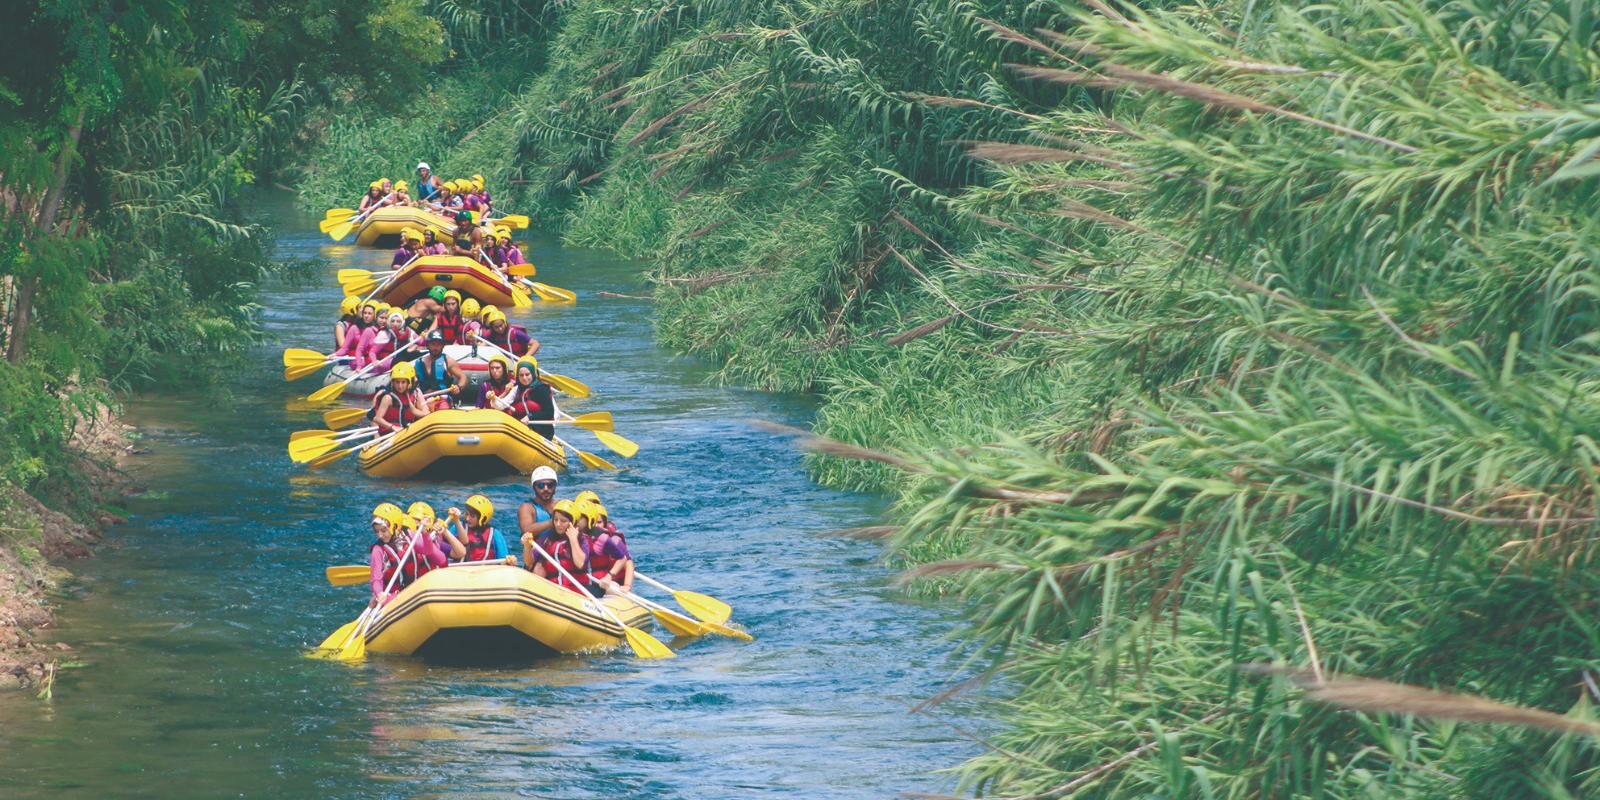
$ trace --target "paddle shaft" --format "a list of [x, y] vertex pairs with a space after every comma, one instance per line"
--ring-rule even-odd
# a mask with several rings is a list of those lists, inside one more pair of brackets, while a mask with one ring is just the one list
[[[515, 361], [521, 358], [517, 356], [480, 335], [474, 333], [474, 337], [485, 344]], [[548, 376], [550, 374], [542, 369], [538, 370], [540, 377]]]
[[[535, 537], [529, 544], [534, 551], [547, 563], [553, 567], [574, 586], [583, 586], [587, 583], [580, 583], [560, 565], [560, 563], [544, 550]], [[628, 628], [614, 613], [601, 602], [586, 591], [580, 590], [572, 590], [583, 597], [586, 605], [591, 604], [597, 608], [606, 616], [621, 627]]]
[[394, 271], [389, 276], [362, 299], [363, 304], [378, 293], [386, 288], [394, 281], [397, 276], [418, 259], [424, 255], [420, 252]]
[[[396, 582], [403, 573], [405, 564], [409, 558], [414, 558], [414, 552], [417, 539], [424, 534], [419, 531], [410, 537], [405, 551], [398, 561], [394, 572], [385, 586], [383, 592], [384, 597], [388, 595]], [[358, 635], [364, 637], [366, 632], [381, 614], [381, 610], [376, 614], [372, 615], [365, 628], [359, 630]], [[384, 603], [380, 602], [372, 608], [381, 609]]]

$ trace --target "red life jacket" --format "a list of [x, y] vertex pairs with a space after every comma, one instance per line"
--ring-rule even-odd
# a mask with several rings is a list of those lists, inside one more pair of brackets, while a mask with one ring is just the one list
[[374, 395], [373, 404], [369, 414], [375, 414], [383, 397], [388, 396], [394, 398], [384, 416], [384, 420], [392, 425], [404, 426], [415, 420], [406, 403], [406, 398], [392, 390], [389, 385], [385, 385], [381, 390]]
[[[404, 343], [399, 340], [399, 336], [390, 328], [386, 328], [377, 336], [386, 336], [388, 340], [380, 342], [375, 338], [370, 361], [383, 361]], [[402, 328], [402, 334], [408, 342], [411, 336], [406, 328]]]
[[[578, 569], [574, 562], [570, 546], [565, 536], [549, 535], [541, 544], [545, 552], [554, 557], [566, 574], [581, 580], [592, 579], [591, 575]], [[547, 578], [566, 588], [588, 595], [587, 587], [576, 585], [560, 572], [551, 569], [549, 563], [543, 557], [535, 555], [548, 571]], [[591, 549], [588, 535], [579, 533], [579, 545], [587, 551]]]
[[494, 529], [488, 525], [477, 529], [467, 528], [463, 543], [466, 551], [463, 561], [476, 561], [487, 560], [492, 549]]
[[402, 551], [389, 544], [379, 541], [372, 544], [371, 549], [381, 551], [383, 562], [383, 584], [390, 587], [390, 581], [395, 580], [391, 591], [397, 590], [406, 586], [428, 571], [422, 564], [423, 560], [414, 549], [406, 561], [400, 576], [397, 580], [394, 579], [395, 571], [399, 567]]
[[[530, 339], [524, 326], [508, 324], [503, 333], [498, 334], [491, 329], [486, 328], [483, 334], [484, 338], [519, 357], [527, 353]], [[514, 336], [513, 331], [519, 332], [521, 336]]]
[[446, 344], [458, 344], [462, 338], [462, 329], [464, 322], [462, 316], [458, 313], [452, 317], [442, 310], [437, 316], [437, 329], [443, 336]]
[[[589, 569], [596, 580], [607, 575], [618, 560], [607, 553], [602, 541], [596, 536], [592, 541], [590, 552]], [[608, 531], [608, 535], [623, 539], [622, 535], [618, 532]]]
[[511, 414], [520, 418], [525, 416], [534, 419], [553, 419], [553, 411], [545, 408], [532, 396], [532, 389], [543, 381], [537, 381], [527, 387], [518, 386], [516, 397], [507, 410]]

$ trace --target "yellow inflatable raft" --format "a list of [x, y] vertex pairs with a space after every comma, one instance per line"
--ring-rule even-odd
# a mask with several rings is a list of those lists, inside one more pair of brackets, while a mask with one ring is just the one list
[[454, 223], [427, 211], [412, 207], [385, 207], [373, 212], [360, 223], [355, 240], [356, 244], [366, 246], [385, 244], [398, 246], [401, 230], [410, 227], [422, 232], [432, 229], [439, 241], [447, 243], [454, 241]]
[[[387, 604], [365, 638], [368, 652], [418, 656], [459, 662], [508, 661], [615, 647], [625, 641], [623, 629], [593, 606], [598, 602], [563, 588], [520, 567], [501, 565], [452, 566], [428, 572]], [[647, 627], [652, 620], [648, 611], [623, 597], [607, 597], [601, 602], [629, 627]]]
[[513, 288], [495, 271], [470, 258], [459, 256], [436, 255], [419, 257], [384, 286], [375, 298], [393, 305], [408, 305], [436, 285], [458, 290], [464, 299], [475, 298], [483, 305], [495, 305], [504, 308], [514, 308]]
[[391, 439], [365, 448], [359, 452], [359, 469], [370, 475], [387, 478], [405, 478], [427, 471], [454, 478], [478, 477], [511, 471], [526, 474], [542, 465], [562, 470], [565, 466], [565, 450], [530, 430], [526, 425], [504, 412], [493, 409], [453, 409], [430, 413]]

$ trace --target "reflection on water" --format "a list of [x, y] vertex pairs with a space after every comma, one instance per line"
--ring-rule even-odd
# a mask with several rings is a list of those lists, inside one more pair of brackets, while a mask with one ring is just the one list
[[[232, 403], [145, 398], [132, 411], [152, 451], [132, 466], [152, 491], [133, 502], [134, 522], [114, 530], [103, 556], [79, 564], [81, 586], [62, 608], [60, 635], [83, 665], [62, 671], [51, 704], [24, 693], [0, 694], [0, 798], [628, 798], [877, 797], [950, 788], [931, 772], [972, 754], [974, 746], [942, 725], [905, 709], [958, 678], [946, 661], [947, 609], [906, 602], [892, 592], [872, 546], [812, 533], [870, 523], [880, 501], [811, 485], [788, 444], [742, 422], [753, 417], [800, 423], [811, 413], [806, 399], [707, 386], [703, 367], [653, 345], [645, 301], [594, 296], [598, 290], [638, 294], [636, 266], [543, 241], [528, 248], [544, 281], [581, 292], [580, 305], [509, 312], [545, 343], [540, 362], [595, 386], [596, 395], [571, 409], [609, 410], [642, 451], [615, 473], [589, 472], [577, 465], [563, 476], [562, 497], [590, 487], [606, 500], [648, 572], [727, 600], [758, 640], [748, 645], [717, 637], [673, 642], [678, 658], [643, 663], [626, 653], [556, 658], [507, 670], [446, 668], [404, 658], [375, 657], [358, 666], [302, 657], [305, 649], [360, 613], [366, 587], [329, 587], [324, 567], [364, 560], [367, 513], [375, 502], [425, 500], [443, 509], [480, 487], [497, 504], [496, 522], [509, 520], [528, 488], [512, 475], [479, 486], [365, 479], [351, 457], [315, 473], [290, 465], [283, 450], [290, 431], [324, 426], [305, 398], [320, 381], [283, 382], [278, 354], [283, 346], [326, 348], [337, 292], [332, 268], [318, 287], [278, 287], [267, 318], [274, 341], [241, 366]], [[263, 208], [293, 257], [320, 252], [339, 267], [383, 268], [389, 253], [327, 243], [279, 198]], [[605, 452], [574, 433], [574, 445]]]

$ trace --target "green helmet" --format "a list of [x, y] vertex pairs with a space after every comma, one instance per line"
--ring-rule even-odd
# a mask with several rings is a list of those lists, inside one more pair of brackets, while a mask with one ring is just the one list
[[446, 289], [441, 286], [434, 286], [428, 291], [428, 297], [442, 304], [446, 297]]

